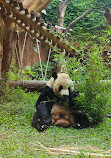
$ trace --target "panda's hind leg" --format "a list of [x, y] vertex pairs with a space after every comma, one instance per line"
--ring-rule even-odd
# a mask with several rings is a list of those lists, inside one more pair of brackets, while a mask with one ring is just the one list
[[44, 103], [40, 103], [37, 107], [36, 112], [34, 114], [32, 122], [32, 126], [38, 130], [39, 131], [43, 131], [48, 128], [51, 124], [51, 111], [53, 104], [53, 102], [42, 102]]
[[44, 124], [42, 124], [42, 122], [38, 112], [35, 112], [33, 118], [32, 123], [32, 127], [33, 127], [39, 131], [41, 132], [48, 128], [48, 126]]

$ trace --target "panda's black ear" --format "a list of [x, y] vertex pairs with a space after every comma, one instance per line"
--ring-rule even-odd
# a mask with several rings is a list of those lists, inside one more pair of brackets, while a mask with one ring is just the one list
[[52, 75], [53, 78], [56, 79], [58, 77], [56, 72], [53, 72]]

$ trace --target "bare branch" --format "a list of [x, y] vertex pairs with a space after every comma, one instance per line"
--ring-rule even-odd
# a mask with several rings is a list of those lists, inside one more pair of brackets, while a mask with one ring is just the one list
[[73, 26], [87, 15], [91, 12], [92, 12], [92, 9], [90, 8], [87, 10], [80, 16], [70, 23], [66, 29], [66, 35], [67, 33], [72, 26]]

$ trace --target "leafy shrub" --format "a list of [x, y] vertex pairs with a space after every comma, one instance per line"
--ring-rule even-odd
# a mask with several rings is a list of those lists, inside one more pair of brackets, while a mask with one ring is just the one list
[[[29, 76], [29, 78], [30, 76], [32, 80], [37, 79], [38, 80], [42, 80], [42, 74], [41, 70], [40, 63], [35, 63], [32, 67], [30, 66], [25, 67], [26, 71], [23, 71], [23, 73]], [[43, 76], [46, 78], [43, 78], [47, 80], [50, 79], [52, 75], [52, 70], [53, 72], [56, 68], [56, 63], [53, 61], [48, 63], [48, 68], [47, 72], [45, 72], [46, 70], [47, 62], [45, 61], [42, 62], [42, 66]]]
[[35, 72], [32, 72], [31, 66], [29, 65], [25, 67], [25, 72], [23, 69], [22, 72], [23, 74], [28, 76], [28, 78], [34, 79], [35, 77]]
[[[108, 112], [111, 112], [111, 107], [110, 103], [111, 99], [111, 87], [110, 89], [111, 81], [109, 84], [108, 80], [111, 79], [111, 72], [109, 68], [104, 65], [103, 59], [101, 53], [98, 48], [98, 46], [94, 46], [96, 47], [92, 49], [94, 50], [90, 50], [86, 53], [82, 53], [81, 56], [82, 57], [78, 59], [74, 57], [70, 58], [68, 58], [68, 57], [64, 59], [64, 56], [60, 55], [59, 56], [59, 60], [61, 60], [62, 65], [64, 65], [66, 67], [65, 72], [69, 74], [69, 75], [75, 82], [75, 90], [79, 90], [80, 91], [80, 95], [77, 99], [77, 105], [75, 105], [76, 107], [80, 109], [88, 115], [91, 124], [96, 124], [101, 121], [103, 121], [104, 118]], [[57, 55], [56, 58], [58, 59]]]
[[109, 87], [111, 85], [107, 82], [105, 83], [104, 81], [103, 84], [101, 80], [108, 80], [110, 76], [110, 70], [106, 67], [104, 66], [103, 59], [101, 56], [101, 53], [100, 53], [97, 48], [96, 50], [92, 52], [88, 52], [88, 58], [86, 64], [84, 73], [85, 79], [82, 83], [82, 87], [84, 95], [84, 97], [81, 103], [84, 105], [82, 106], [86, 108], [85, 110], [89, 115], [92, 123], [94, 124], [103, 120], [104, 116], [106, 116], [108, 109], [110, 105], [108, 102], [108, 99], [111, 95], [111, 91]]

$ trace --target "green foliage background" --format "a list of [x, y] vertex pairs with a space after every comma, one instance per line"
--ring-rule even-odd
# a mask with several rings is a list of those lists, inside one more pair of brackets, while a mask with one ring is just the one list
[[[73, 27], [73, 31], [72, 34], [75, 39], [81, 40], [85, 40], [86, 38], [91, 40], [91, 39], [95, 38], [95, 36], [100, 34], [109, 27], [107, 24], [106, 20], [104, 16], [104, 14], [106, 7], [111, 7], [111, 1], [109, 0], [86, 0], [88, 1], [82, 0], [71, 0], [71, 1], [66, 10], [64, 23], [64, 27], [67, 27], [69, 24], [70, 23], [78, 17], [85, 11], [90, 8], [91, 8], [94, 10], [84, 18]], [[49, 4], [47, 13], [44, 18], [45, 18], [46, 22], [50, 21], [54, 27], [57, 23], [58, 7], [58, 0], [54, 0]]]

